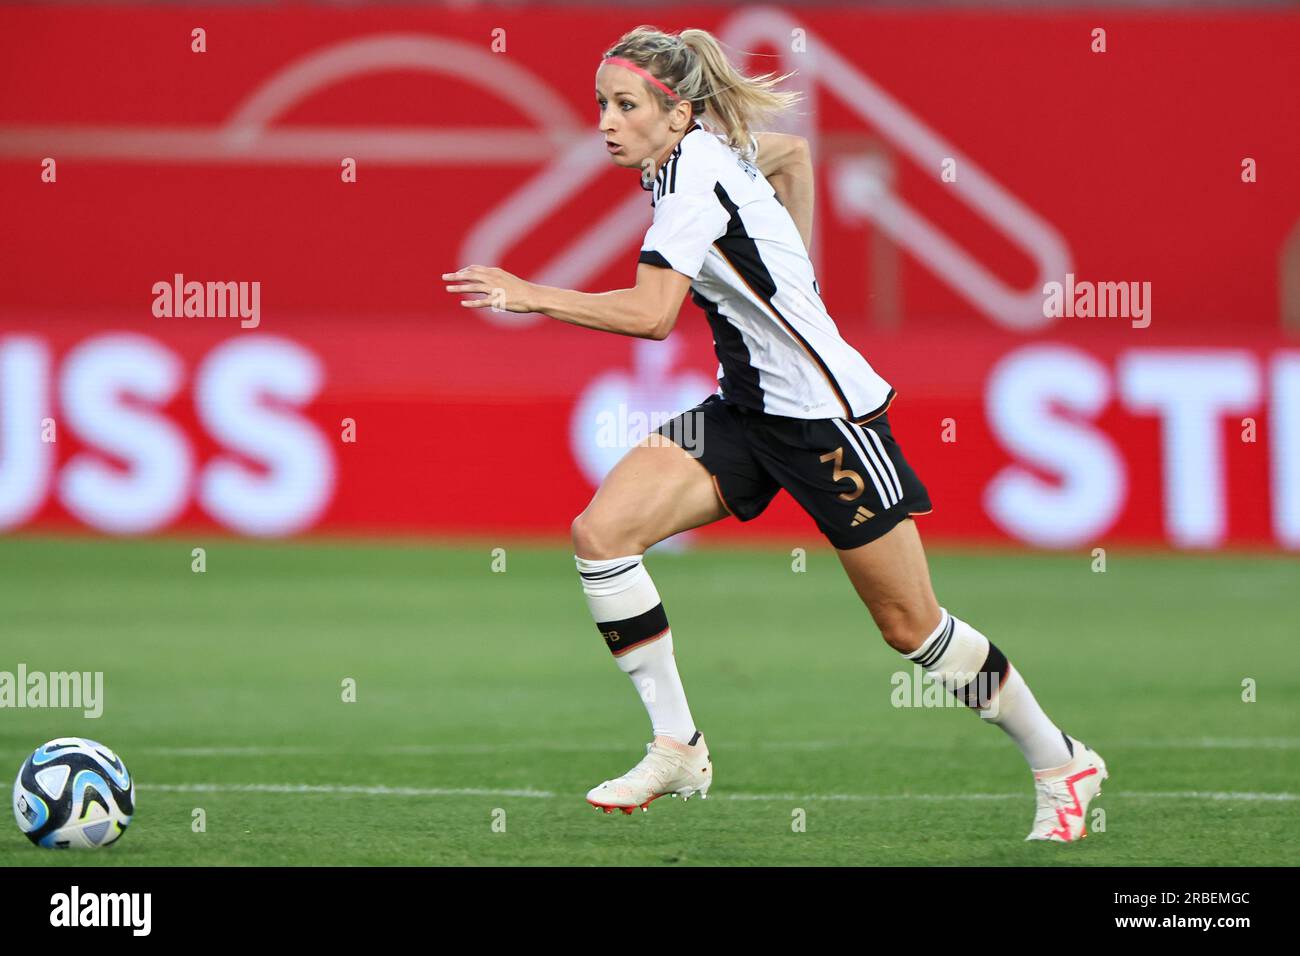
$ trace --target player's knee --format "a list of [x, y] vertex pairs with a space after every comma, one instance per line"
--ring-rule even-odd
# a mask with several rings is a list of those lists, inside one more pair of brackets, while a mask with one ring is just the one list
[[571, 524], [571, 536], [575, 556], [595, 560], [606, 559], [640, 553], [640, 549], [628, 540], [627, 534], [589, 511], [586, 511], [574, 518]]
[[927, 625], [918, 611], [907, 602], [895, 601], [878, 601], [870, 605], [870, 611], [884, 641], [895, 650], [901, 653], [910, 653], [920, 646], [928, 635]]
[[571, 523], [571, 537], [574, 554], [580, 557], [593, 558], [599, 557], [591, 553], [594, 543], [594, 534], [585, 512], [575, 517]]

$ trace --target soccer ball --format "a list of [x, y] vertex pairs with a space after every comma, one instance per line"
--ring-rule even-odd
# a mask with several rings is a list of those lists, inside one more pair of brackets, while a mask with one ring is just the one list
[[53, 740], [36, 749], [23, 764], [14, 785], [13, 805], [18, 827], [37, 845], [48, 848], [95, 848], [109, 845], [118, 839], [130, 823], [134, 809], [134, 785], [122, 760], [104, 745], [85, 738], [66, 737]]

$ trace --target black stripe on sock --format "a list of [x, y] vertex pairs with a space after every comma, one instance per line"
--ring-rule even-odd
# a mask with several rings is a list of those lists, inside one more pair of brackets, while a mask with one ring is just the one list
[[660, 603], [653, 608], [639, 615], [626, 619], [604, 622], [597, 622], [597, 626], [611, 652], [617, 657], [635, 647], [661, 635], [669, 627], [664, 606]]
[[591, 580], [597, 580], [609, 578], [615, 576], [636, 566], [637, 562], [631, 562], [611, 569], [589, 572], [579, 572], [584, 579]]
[[949, 614], [947, 626], [944, 631], [931, 648], [922, 658], [917, 661], [923, 667], [927, 667], [940, 659], [950, 643], [954, 628], [954, 618]]
[[1074, 755], [1073, 745], [1072, 744], [1069, 737], [1062, 731], [1062, 735], [1066, 745], [1072, 759]]
[[990, 642], [988, 654], [984, 663], [974, 679], [962, 687], [953, 689], [954, 695], [969, 707], [981, 710], [987, 709], [993, 697], [1000, 689], [1003, 678], [1008, 666], [1007, 660], [998, 647]]

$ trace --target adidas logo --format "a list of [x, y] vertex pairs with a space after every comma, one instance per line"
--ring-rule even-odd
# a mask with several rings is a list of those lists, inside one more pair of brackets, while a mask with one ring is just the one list
[[872, 512], [861, 506], [859, 506], [854, 518], [851, 523], [851, 527], [855, 527], [874, 516]]

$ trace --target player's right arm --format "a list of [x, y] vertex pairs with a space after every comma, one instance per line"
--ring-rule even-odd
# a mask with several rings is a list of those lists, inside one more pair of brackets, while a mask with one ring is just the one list
[[754, 134], [758, 144], [756, 163], [793, 219], [807, 250], [811, 247], [814, 204], [814, 177], [810, 146], [806, 138], [790, 134], [761, 132]]
[[659, 340], [667, 337], [676, 321], [683, 300], [693, 280], [700, 276], [712, 244], [727, 231], [730, 216], [713, 191], [714, 180], [707, 175], [700, 177], [683, 174], [666, 195], [659, 195], [652, 224], [641, 245], [635, 288], [595, 294], [537, 286], [533, 308], [559, 320], [601, 330]]
[[595, 294], [533, 285], [525, 291], [530, 310], [541, 312], [561, 321], [609, 332], [659, 340], [666, 338], [671, 331], [691, 283], [701, 275], [711, 245], [726, 232], [731, 217], [712, 189], [715, 181], [708, 176], [694, 177], [683, 174], [655, 204], [654, 220], [641, 245], [635, 288]]
[[642, 338], [662, 340], [671, 332], [692, 279], [672, 269], [643, 263], [638, 263], [635, 288], [599, 293], [589, 293], [537, 285], [533, 287], [533, 310], [564, 322], [598, 330]]

